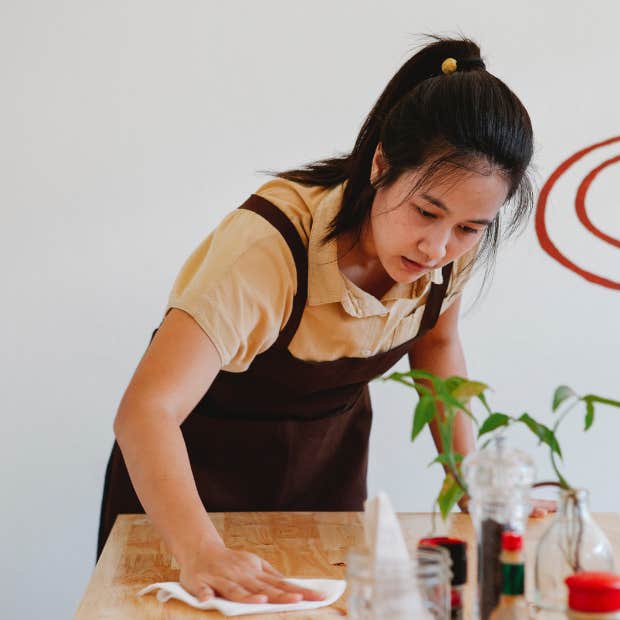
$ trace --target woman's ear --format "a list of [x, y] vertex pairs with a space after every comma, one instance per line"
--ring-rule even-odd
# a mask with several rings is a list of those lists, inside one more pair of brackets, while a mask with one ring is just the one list
[[384, 174], [385, 170], [385, 161], [382, 149], [381, 143], [379, 142], [376, 147], [371, 164], [370, 183], [374, 187], [377, 180]]

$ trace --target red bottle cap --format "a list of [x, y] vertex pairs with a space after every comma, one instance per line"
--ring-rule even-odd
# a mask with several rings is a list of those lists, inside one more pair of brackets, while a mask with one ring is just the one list
[[422, 545], [430, 545], [443, 546], [458, 545], [467, 544], [463, 540], [456, 538], [445, 536], [439, 536], [437, 537], [432, 537], [424, 538], [420, 539], [419, 544]]
[[620, 610], [620, 575], [601, 572], [582, 572], [567, 577], [565, 582], [569, 590], [568, 605], [570, 609], [575, 611], [604, 612], [616, 611]]
[[502, 549], [509, 551], [516, 551], [521, 550], [523, 546], [523, 542], [522, 535], [517, 533], [508, 531], [504, 531], [502, 534]]

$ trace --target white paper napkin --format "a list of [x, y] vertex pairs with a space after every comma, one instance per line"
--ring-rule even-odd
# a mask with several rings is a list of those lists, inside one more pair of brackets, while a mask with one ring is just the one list
[[387, 494], [380, 492], [377, 496], [367, 499], [364, 505], [364, 532], [367, 545], [370, 551], [374, 571], [380, 574], [384, 564], [403, 563], [408, 569], [410, 564], [410, 558], [404, 537], [401, 530], [399, 521]]
[[218, 597], [202, 602], [189, 593], [177, 582], [164, 582], [151, 584], [138, 592], [136, 596], [141, 596], [156, 590], [157, 600], [165, 602], [172, 598], [177, 599], [195, 608], [203, 610], [216, 610], [226, 616], [236, 616], [246, 614], [268, 613], [314, 609], [330, 605], [341, 597], [346, 587], [346, 581], [330, 579], [298, 579], [288, 578], [284, 581], [297, 585], [322, 592], [326, 598], [320, 601], [303, 601], [296, 603], [277, 604], [269, 603], [254, 604], [250, 603], [239, 603]]
[[[375, 580], [373, 595], [374, 617], [396, 620], [414, 618], [418, 620], [431, 620], [431, 616], [424, 604], [417, 583], [415, 569], [415, 559], [410, 559], [405, 540], [397, 516], [387, 495], [381, 492], [376, 496], [365, 501], [364, 524], [365, 539], [370, 551], [371, 572]], [[387, 580], [386, 575], [391, 576]]]

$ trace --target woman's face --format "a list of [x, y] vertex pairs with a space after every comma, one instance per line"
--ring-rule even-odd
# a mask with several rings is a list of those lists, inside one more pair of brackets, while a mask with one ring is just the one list
[[505, 178], [498, 172], [485, 174], [464, 170], [457, 170], [442, 178], [442, 174], [411, 194], [420, 173], [414, 171], [402, 174], [391, 186], [378, 188], [372, 205], [366, 253], [377, 257], [389, 277], [398, 283], [411, 283], [429, 271], [441, 267], [462, 256], [477, 243], [507, 197], [508, 185]]

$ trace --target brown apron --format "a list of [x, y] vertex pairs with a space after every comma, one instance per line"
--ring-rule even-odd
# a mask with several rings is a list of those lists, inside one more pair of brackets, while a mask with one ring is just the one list
[[[291, 250], [297, 269], [297, 288], [290, 317], [275, 343], [266, 351], [256, 357], [244, 373], [220, 371], [205, 395], [181, 426], [200, 497], [208, 511], [360, 511], [366, 496], [368, 445], [372, 415], [368, 382], [384, 373], [409, 351], [414, 338], [389, 351], [366, 358], [345, 358], [325, 362], [303, 361], [292, 356], [288, 347], [300, 323], [307, 297], [308, 263], [307, 251], [293, 224], [276, 206], [254, 194], [241, 208], [252, 210], [270, 222], [282, 235]], [[132, 486], [119, 446], [115, 443], [107, 467], [101, 512], [98, 547], [99, 556], [118, 513], [144, 513]], [[443, 268], [444, 283], [431, 287], [417, 338], [436, 324], [452, 268], [451, 263]]]

